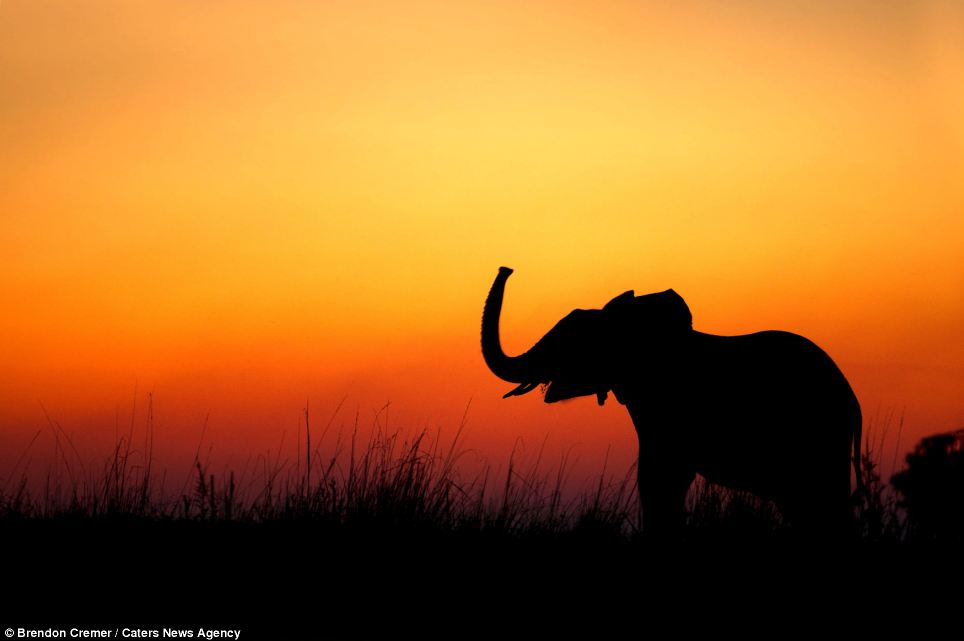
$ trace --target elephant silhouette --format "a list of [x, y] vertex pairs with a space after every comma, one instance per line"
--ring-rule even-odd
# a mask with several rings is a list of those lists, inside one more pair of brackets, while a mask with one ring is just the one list
[[577, 309], [568, 314], [526, 352], [510, 358], [501, 347], [499, 325], [506, 282], [513, 270], [501, 267], [484, 305], [481, 336], [483, 358], [489, 369], [501, 379], [518, 385], [504, 396], [522, 395], [542, 385], [546, 404], [582, 396], [595, 396], [601, 406], [611, 392], [628, 410], [638, 436], [638, 485], [644, 531], [656, 535], [677, 534], [685, 522], [685, 496], [696, 474], [724, 487], [750, 492], [775, 503], [790, 526], [798, 531], [843, 534], [852, 520], [850, 466], [856, 470], [857, 486], [861, 485], [859, 469], [862, 416], [853, 388], [831, 358], [810, 340], [788, 332], [768, 331], [738, 336], [717, 336], [693, 330], [690, 309], [674, 290], [638, 296], [630, 290], [612, 299], [601, 309]]

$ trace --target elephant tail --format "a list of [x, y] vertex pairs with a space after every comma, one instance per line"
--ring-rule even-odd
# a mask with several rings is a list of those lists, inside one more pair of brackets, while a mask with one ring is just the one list
[[867, 496], [867, 489], [863, 479], [862, 470], [861, 442], [862, 440], [862, 414], [858, 404], [856, 410], [856, 415], [853, 433], [853, 464], [855, 472], [856, 486], [856, 493], [861, 496]]

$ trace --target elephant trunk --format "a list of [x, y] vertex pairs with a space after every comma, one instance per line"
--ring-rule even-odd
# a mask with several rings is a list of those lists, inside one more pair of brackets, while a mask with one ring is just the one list
[[485, 303], [482, 320], [481, 343], [484, 360], [491, 371], [498, 377], [508, 382], [527, 384], [536, 377], [529, 353], [514, 357], [507, 356], [502, 349], [500, 338], [499, 325], [506, 281], [514, 270], [506, 267], [500, 267], [499, 272], [491, 288]]

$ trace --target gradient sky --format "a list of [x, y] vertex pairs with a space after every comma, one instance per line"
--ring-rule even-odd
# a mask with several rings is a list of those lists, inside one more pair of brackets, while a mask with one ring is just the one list
[[468, 442], [483, 456], [499, 459], [518, 438], [535, 447], [549, 434], [548, 453], [572, 449], [593, 470], [608, 447], [617, 466], [636, 454], [631, 422], [613, 401], [600, 411], [591, 398], [547, 407], [536, 394], [503, 402], [504, 385], [485, 371], [477, 344], [482, 301], [500, 264], [517, 269], [508, 285], [503, 330], [508, 351], [521, 351], [573, 307], [597, 307], [627, 288], [642, 293], [674, 288], [688, 301], [698, 330], [727, 335], [779, 328], [804, 334], [828, 350], [851, 381], [877, 435], [904, 416], [904, 446], [925, 434], [964, 426], [964, 8], [957, 2], [472, 2], [146, 1], [2, 0], [0, 11], [0, 445], [8, 464], [47, 423], [42, 407], [91, 453], [114, 438], [115, 420], [153, 392], [159, 448], [193, 456], [206, 415], [213, 447], [236, 456], [293, 442], [307, 397], [322, 424], [345, 398], [335, 425], [369, 424], [380, 407], [391, 401], [391, 425], [455, 431], [469, 402]]

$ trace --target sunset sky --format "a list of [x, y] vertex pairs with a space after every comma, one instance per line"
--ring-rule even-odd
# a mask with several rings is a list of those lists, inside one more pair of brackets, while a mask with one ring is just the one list
[[547, 438], [551, 457], [572, 450], [591, 472], [611, 447], [610, 464], [627, 466], [636, 453], [630, 418], [613, 400], [600, 410], [590, 398], [547, 407], [538, 394], [502, 401], [509, 387], [486, 371], [478, 346], [482, 302], [500, 264], [512, 266], [502, 328], [507, 351], [520, 352], [574, 307], [598, 307], [625, 289], [646, 293], [673, 288], [686, 299], [698, 330], [723, 335], [781, 328], [808, 336], [831, 354], [852, 383], [870, 426], [892, 440], [904, 415], [903, 448], [926, 434], [964, 426], [964, 10], [960, 2], [639, 2], [621, 1], [489, 2], [1, 0], [0, 19], [0, 479], [38, 431], [37, 457], [51, 448], [46, 411], [92, 458], [115, 438], [115, 428], [153, 393], [158, 449], [172, 460], [193, 456], [207, 416], [206, 442], [230, 458], [294, 443], [307, 398], [321, 426], [342, 402], [334, 426], [369, 425], [387, 402], [392, 426], [454, 432], [467, 408], [467, 443], [483, 457], [499, 461], [520, 437], [531, 449]]

